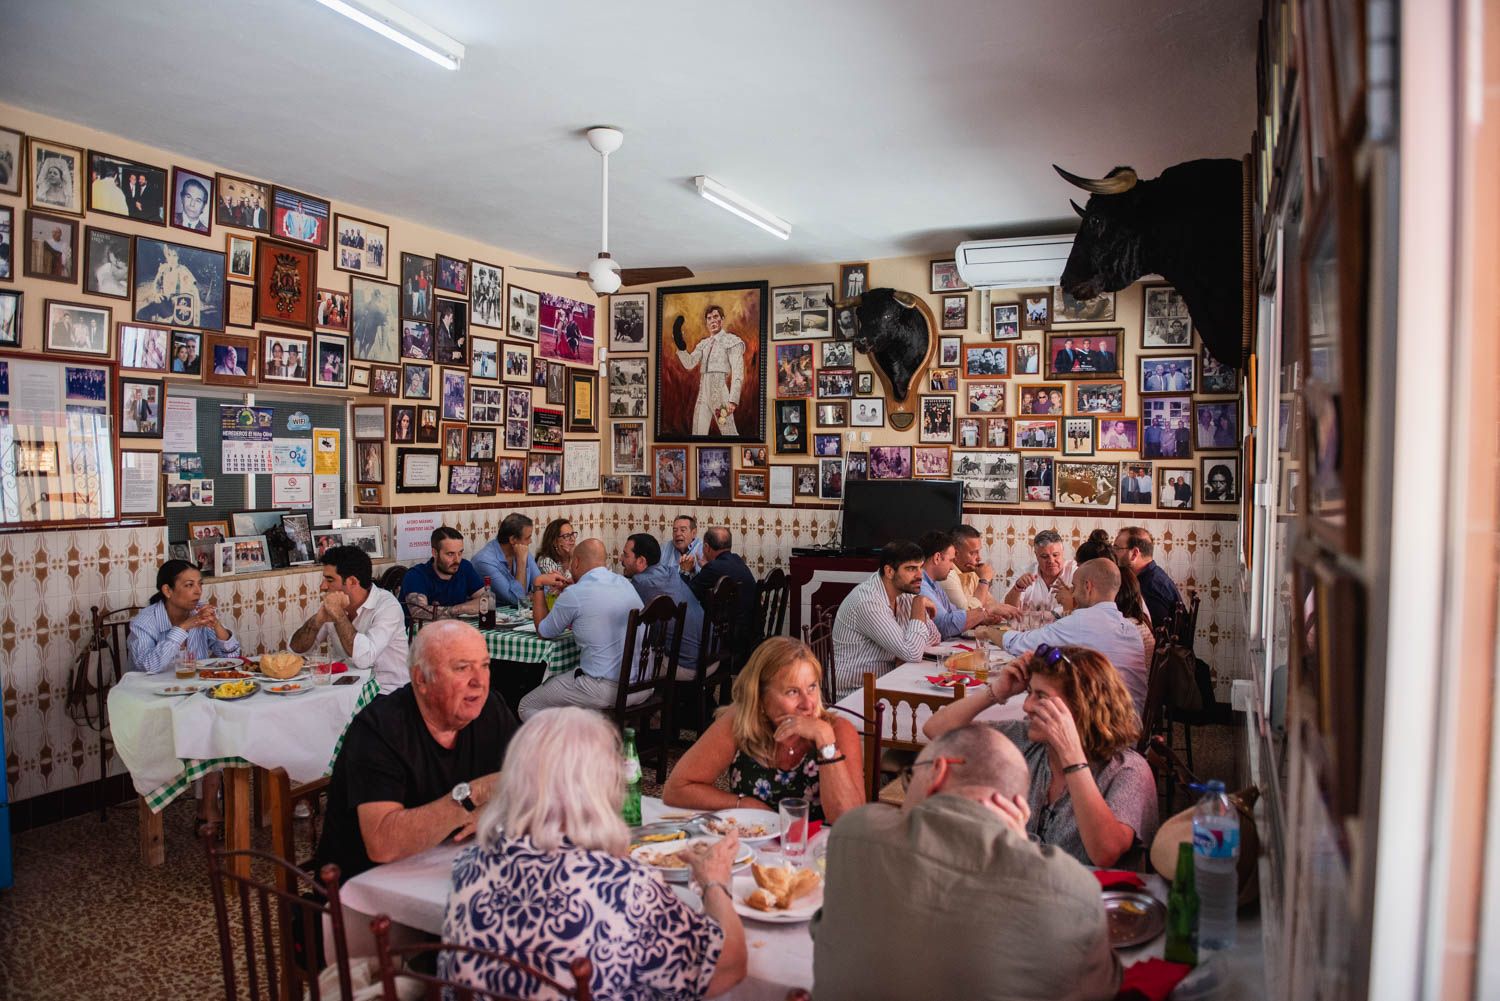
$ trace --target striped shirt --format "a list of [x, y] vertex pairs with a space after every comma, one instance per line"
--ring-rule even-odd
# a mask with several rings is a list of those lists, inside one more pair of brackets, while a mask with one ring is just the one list
[[169, 669], [178, 651], [186, 648], [197, 659], [238, 656], [241, 651], [238, 637], [232, 634], [228, 640], [219, 640], [212, 627], [200, 626], [187, 630], [171, 624], [165, 603], [158, 602], [147, 605], [130, 623], [129, 636], [130, 670], [159, 673]]
[[882, 575], [879, 571], [853, 589], [844, 599], [835, 618], [832, 639], [840, 691], [850, 691], [863, 686], [863, 675], [868, 672], [880, 676], [901, 664], [920, 660], [927, 648], [940, 642], [939, 632], [930, 620], [913, 620], [910, 616], [911, 603], [917, 595], [903, 594], [898, 596], [894, 615], [886, 592]]

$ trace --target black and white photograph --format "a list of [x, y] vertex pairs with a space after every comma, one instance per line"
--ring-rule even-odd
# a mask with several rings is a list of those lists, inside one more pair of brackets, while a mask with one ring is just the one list
[[433, 307], [435, 274], [433, 258], [402, 252], [400, 260], [401, 267], [400, 284], [400, 303], [399, 314], [402, 319], [418, 320], [431, 323], [433, 319]]
[[1063, 420], [1062, 454], [1068, 456], [1092, 456], [1095, 451], [1095, 420], [1089, 417], [1068, 417]]
[[72, 284], [78, 282], [79, 266], [79, 237], [80, 223], [76, 220], [29, 210], [25, 214], [25, 236], [22, 267], [25, 276]]
[[512, 285], [509, 287], [508, 304], [509, 313], [507, 330], [511, 336], [536, 343], [539, 339], [539, 322], [540, 300], [538, 292]]
[[648, 359], [642, 358], [612, 358], [608, 361], [609, 413], [610, 418], [643, 418], [647, 416], [649, 384], [648, 373]]
[[79, 148], [32, 136], [27, 139], [28, 157], [28, 171], [31, 178], [28, 203], [31, 208], [48, 210], [79, 216], [84, 215], [84, 174], [83, 151]]
[[833, 332], [832, 307], [828, 304], [834, 299], [832, 283], [779, 287], [771, 290], [771, 318], [772, 340], [828, 338]]
[[1020, 458], [1015, 452], [992, 452], [955, 449], [951, 454], [951, 476], [964, 484], [964, 500], [971, 503], [1014, 504], [1020, 501]]
[[1120, 503], [1125, 504], [1152, 505], [1154, 501], [1153, 472], [1153, 464], [1149, 462], [1121, 462]]
[[1142, 423], [1141, 459], [1189, 458], [1192, 454], [1191, 433], [1192, 397], [1180, 396], [1176, 397], [1151, 397], [1141, 399]]
[[106, 308], [48, 300], [45, 304], [45, 347], [47, 351], [108, 357], [110, 352], [112, 310]]
[[1228, 504], [1237, 503], [1239, 499], [1239, 460], [1237, 456], [1211, 456], [1201, 458], [1199, 463], [1200, 467], [1202, 490], [1201, 502], [1207, 504]]
[[870, 396], [874, 394], [874, 376], [872, 372], [864, 371], [856, 373], [856, 391], [858, 395], [865, 396]]
[[86, 230], [84, 245], [83, 289], [84, 293], [122, 299], [130, 299], [131, 239], [128, 235], [88, 226]]
[[820, 354], [819, 368], [852, 368], [854, 364], [854, 350], [852, 342], [836, 340], [823, 341], [818, 345]]
[[1239, 386], [1239, 374], [1237, 370], [1220, 362], [1204, 347], [1200, 354], [1200, 381], [1199, 392], [1208, 395], [1237, 394]]
[[1117, 328], [1061, 333], [1054, 332], [1047, 335], [1046, 360], [1047, 365], [1046, 378], [1086, 377], [1090, 375], [1121, 375], [1121, 330]]
[[968, 378], [1003, 378], [1010, 376], [1009, 349], [1005, 346], [975, 346], [971, 345], [964, 348], [964, 375]]
[[1139, 359], [1140, 367], [1139, 391], [1144, 394], [1167, 393], [1194, 393], [1197, 389], [1195, 376], [1196, 370], [1196, 358], [1192, 355], [1168, 355], [1164, 356], [1143, 356]]
[[141, 322], [210, 330], [223, 330], [225, 323], [226, 258], [224, 252], [191, 247], [137, 235], [134, 241], [134, 319]]
[[385, 279], [389, 277], [389, 230], [386, 226], [342, 214], [335, 214], [333, 238], [333, 259], [335, 269]]
[[1239, 400], [1214, 402], [1195, 402], [1194, 408], [1195, 448], [1200, 450], [1237, 449], [1240, 445], [1240, 437], [1238, 428]]
[[547, 364], [547, 376], [545, 398], [545, 402], [550, 405], [562, 405], [566, 398], [566, 382], [569, 368], [564, 364], [556, 362], [552, 362]]
[[850, 424], [854, 427], [882, 427], [885, 423], [885, 400], [881, 398], [857, 398], [850, 405]]
[[1051, 293], [1044, 292], [1035, 294], [1026, 294], [1021, 297], [1021, 305], [1020, 325], [1022, 331], [1041, 331], [1049, 328], [1051, 321]]
[[469, 421], [476, 424], [500, 425], [504, 419], [504, 390], [498, 387], [471, 385], [469, 389]]
[[8, 128], [0, 127], [0, 193], [19, 196], [22, 190], [21, 186], [23, 173], [21, 168], [24, 150], [24, 134]]
[[473, 325], [493, 329], [503, 329], [504, 303], [503, 281], [504, 271], [500, 266], [474, 260], [471, 263], [471, 321]]
[[1021, 308], [1019, 303], [992, 304], [991, 328], [992, 338], [997, 341], [1018, 340], [1021, 336], [1020, 312]]
[[1171, 285], [1145, 285], [1142, 290], [1142, 348], [1187, 348], [1191, 345], [1192, 321], [1185, 301], [1180, 293]]
[[954, 440], [955, 400], [952, 396], [924, 396], [920, 397], [919, 439], [920, 443], [950, 443]]
[[1101, 510], [1112, 510], [1117, 508], [1119, 501], [1119, 484], [1120, 468], [1118, 462], [1074, 462], [1058, 460], [1055, 464], [1054, 505], [1058, 507], [1074, 507]]
[[1093, 322], [1091, 323], [1110, 322], [1115, 321], [1115, 292], [1106, 292], [1086, 301], [1080, 301], [1067, 294], [1059, 284], [1053, 287], [1053, 293], [1051, 305], [1051, 324]]
[[696, 469], [697, 498], [701, 500], [729, 500], [732, 496], [732, 465], [731, 461], [732, 449], [728, 446], [700, 446], [696, 448], [697, 471]]
[[219, 225], [265, 233], [269, 233], [270, 221], [271, 185], [231, 175], [219, 173], [215, 175], [214, 222]]
[[818, 403], [816, 409], [816, 420], [819, 427], [841, 427], [848, 426], [848, 403], [838, 402], [840, 403]]
[[202, 235], [211, 234], [212, 223], [214, 178], [176, 165], [172, 169], [172, 211], [170, 221], [171, 226]]
[[1034, 419], [1030, 418], [1016, 418], [1013, 423], [1015, 445], [1017, 449], [1056, 451], [1059, 447], [1057, 418]]
[[839, 269], [839, 300], [847, 300], [861, 295], [871, 287], [869, 283], [869, 264], [864, 262], [841, 265]]
[[399, 315], [401, 296], [399, 287], [389, 282], [357, 276], [351, 279], [352, 323], [352, 347], [354, 360], [395, 364], [400, 360], [400, 341], [403, 336], [401, 320]]
[[648, 320], [649, 293], [623, 293], [610, 296], [608, 317], [609, 329], [608, 349], [610, 354], [625, 353], [644, 353], [648, 350], [646, 328]]
[[847, 399], [854, 397], [854, 372], [850, 369], [821, 369], [816, 374], [816, 394], [819, 399]]
[[1040, 357], [1041, 345], [1035, 343], [1024, 342], [1011, 345], [1012, 364], [1015, 375], [1040, 375]]
[[14, 210], [7, 206], [0, 206], [0, 280], [13, 280], [15, 276], [15, 258], [16, 238]]
[[161, 380], [147, 380], [121, 376], [119, 383], [120, 413], [120, 437], [160, 439], [162, 436], [163, 384]]
[[[499, 341], [490, 338], [470, 337], [470, 374], [472, 378], [496, 381], [500, 378], [501, 366]], [[507, 350], [506, 364], [515, 366], [519, 371], [519, 376], [511, 381], [530, 382], [530, 355], [528, 351], [520, 350], [513, 353]], [[507, 370], [507, 377], [512, 374]]]
[[[503, 381], [531, 385], [533, 381], [533, 350], [530, 344], [514, 344], [502, 341], [500, 349], [502, 357], [501, 369]], [[474, 353], [478, 354], [480, 338], [474, 338], [472, 341]]]
[[1101, 382], [1082, 382], [1072, 386], [1073, 413], [1079, 415], [1118, 415], [1124, 413], [1125, 385], [1123, 381], [1103, 381]]

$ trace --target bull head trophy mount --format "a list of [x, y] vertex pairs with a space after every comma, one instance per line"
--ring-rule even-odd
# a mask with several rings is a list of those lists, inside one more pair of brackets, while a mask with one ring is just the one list
[[1116, 167], [1104, 177], [1090, 180], [1053, 166], [1063, 179], [1091, 194], [1085, 207], [1072, 203], [1082, 222], [1059, 284], [1070, 295], [1081, 300], [1124, 288], [1145, 274], [1159, 274], [1179, 290], [1210, 353], [1223, 364], [1239, 369], [1244, 362], [1245, 272], [1243, 245], [1243, 167], [1236, 159], [1198, 159], [1169, 167], [1153, 180], [1140, 180], [1132, 167]]
[[927, 304], [918, 295], [889, 288], [870, 289], [853, 298], [830, 303], [835, 315], [834, 338], [851, 342], [856, 350], [869, 356], [886, 391], [888, 422], [897, 430], [908, 430], [915, 422], [913, 384], [930, 361], [933, 348], [933, 317]]

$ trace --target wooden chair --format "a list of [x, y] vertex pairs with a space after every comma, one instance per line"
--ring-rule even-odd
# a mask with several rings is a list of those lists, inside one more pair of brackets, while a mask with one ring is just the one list
[[1188, 605], [1178, 602], [1174, 610], [1172, 628], [1174, 641], [1190, 650], [1194, 649], [1197, 622], [1201, 604], [1201, 597], [1193, 592]]
[[[657, 711], [663, 715], [657, 749], [657, 783], [665, 782], [673, 724], [673, 691], [687, 606], [673, 602], [667, 595], [658, 595], [642, 609], [630, 612], [615, 705], [609, 713], [622, 728], [633, 723], [638, 734], [645, 736], [645, 725]], [[648, 697], [636, 704], [630, 704], [631, 697], [648, 692]]]
[[[242, 954], [249, 998], [292, 1001], [305, 997], [322, 1001], [319, 980], [324, 918], [329, 923], [341, 998], [352, 997], [349, 961], [339, 890], [339, 867], [325, 864], [316, 878], [275, 854], [258, 851], [231, 851], [217, 848], [211, 833], [203, 836], [214, 907], [226, 1001], [238, 1001], [240, 995], [236, 957]], [[236, 862], [248, 870], [253, 862], [275, 871], [273, 883], [234, 873]], [[237, 951], [227, 890], [232, 891], [236, 900], [241, 949]]]
[[143, 606], [134, 606], [108, 611], [91, 606], [91, 632], [87, 642], [77, 659], [65, 702], [70, 716], [78, 726], [95, 730], [99, 736], [99, 776], [95, 784], [94, 798], [102, 822], [106, 818], [105, 785], [108, 758], [113, 746], [109, 731], [107, 703], [109, 691], [127, 669], [129, 624]]
[[[877, 758], [880, 753], [886, 703], [877, 703], [873, 720], [842, 706], [829, 706], [840, 712], [860, 720], [864, 727], [859, 734], [868, 752], [872, 749]], [[880, 792], [880, 775], [879, 762], [866, 756], [864, 773], [866, 802], [877, 802]]]
[[378, 586], [394, 595], [399, 596], [401, 585], [408, 570], [407, 566], [398, 564], [387, 569], [377, 581]]
[[802, 626], [802, 640], [814, 653], [822, 667], [823, 675], [821, 680], [825, 704], [834, 704], [841, 698], [838, 688], [834, 649], [832, 639], [833, 625], [837, 612], [837, 606], [825, 608], [822, 616], [814, 623]]
[[[917, 752], [927, 743], [920, 738], [919, 708], [926, 707], [935, 712], [947, 705], [964, 698], [965, 688], [961, 683], [953, 687], [951, 694], [940, 692], [925, 694], [893, 691], [877, 688], [875, 674], [867, 672], [864, 676], [864, 707], [866, 720], [878, 720], [875, 726], [867, 727], [865, 735], [867, 783], [877, 787], [880, 783], [881, 757], [885, 749]], [[884, 724], [884, 709], [887, 705], [891, 708], [889, 734]], [[909, 726], [909, 736], [902, 737], [903, 715]], [[904, 714], [900, 711], [903, 705], [908, 711]]]
[[438, 954], [444, 952], [477, 958], [494, 965], [511, 967], [537, 980], [541, 994], [588, 1001], [591, 997], [592, 963], [586, 956], [575, 957], [569, 965], [574, 984], [567, 986], [547, 976], [526, 963], [491, 950], [444, 942], [392, 947], [389, 942], [391, 921], [387, 915], [380, 915], [371, 921], [385, 1001], [398, 1001], [397, 978], [404, 978], [426, 985], [425, 997], [433, 999], [452, 997], [465, 1001], [480, 999], [487, 1001], [522, 1001], [513, 996], [484, 990], [413, 969], [410, 963], [412, 957], [430, 954], [434, 968]]
[[752, 649], [767, 638], [781, 635], [784, 627], [790, 591], [789, 578], [781, 568], [773, 568], [757, 584], [758, 602], [758, 622], [754, 625], [758, 632], [757, 642], [746, 647]]
[[[715, 583], [703, 605], [696, 674], [688, 681], [677, 678], [674, 700], [679, 707], [687, 707], [692, 713], [689, 721], [699, 735], [711, 724], [713, 707], [728, 702], [733, 673], [733, 650], [731, 644], [735, 626], [734, 615], [738, 598], [738, 585], [730, 577], [722, 577]], [[683, 724], [678, 723], [672, 734], [675, 739]], [[710, 695], [716, 691], [718, 696], [711, 700]]]

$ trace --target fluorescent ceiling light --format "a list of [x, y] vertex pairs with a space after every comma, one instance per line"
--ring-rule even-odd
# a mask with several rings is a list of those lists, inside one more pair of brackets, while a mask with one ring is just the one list
[[761, 228], [784, 241], [790, 238], [791, 227], [789, 223], [728, 189], [720, 183], [704, 175], [698, 175], [694, 179], [698, 192], [702, 197]]
[[465, 54], [465, 48], [463, 44], [431, 27], [410, 14], [385, 0], [318, 0], [316, 1], [443, 67], [450, 70], [457, 70]]

